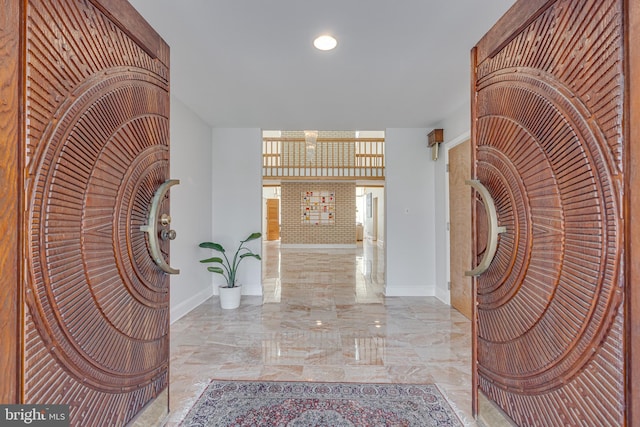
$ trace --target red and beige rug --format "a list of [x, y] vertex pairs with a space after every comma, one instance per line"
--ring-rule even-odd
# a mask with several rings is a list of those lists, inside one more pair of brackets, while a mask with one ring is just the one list
[[270, 382], [224, 381], [212, 380], [182, 422], [181, 426], [269, 426], [305, 427], [380, 426], [414, 426], [419, 427], [442, 426], [462, 426], [460, 419], [436, 385], [396, 384], [319, 383], [313, 382]]

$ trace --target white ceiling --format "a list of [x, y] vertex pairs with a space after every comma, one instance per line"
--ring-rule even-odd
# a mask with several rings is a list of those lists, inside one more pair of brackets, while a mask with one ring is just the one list
[[[432, 127], [451, 113], [467, 105], [469, 97], [470, 50], [502, 14], [513, 4], [513, 0], [158, 0], [129, 0], [171, 46], [171, 92], [213, 127], [255, 127], [266, 129], [364, 130], [397, 127]], [[312, 45], [313, 38], [323, 33], [330, 33], [338, 39], [338, 48], [329, 52], [318, 51]]]

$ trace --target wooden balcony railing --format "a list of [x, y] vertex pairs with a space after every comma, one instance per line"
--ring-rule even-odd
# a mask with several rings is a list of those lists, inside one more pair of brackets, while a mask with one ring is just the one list
[[318, 138], [314, 144], [308, 144], [304, 138], [263, 138], [263, 177], [267, 179], [271, 178], [280, 179], [352, 179], [384, 180], [384, 138]]

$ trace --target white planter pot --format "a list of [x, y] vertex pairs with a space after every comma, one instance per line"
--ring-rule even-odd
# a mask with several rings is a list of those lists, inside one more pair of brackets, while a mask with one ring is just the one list
[[241, 286], [236, 286], [232, 288], [220, 286], [219, 288], [220, 304], [222, 309], [235, 309], [239, 307], [241, 298]]

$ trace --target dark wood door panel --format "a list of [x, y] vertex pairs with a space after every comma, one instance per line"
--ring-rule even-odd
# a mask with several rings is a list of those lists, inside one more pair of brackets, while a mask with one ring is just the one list
[[[28, 0], [20, 14], [24, 32], [24, 136], [21, 156], [24, 173], [23, 189], [25, 210], [22, 238], [25, 256], [23, 344], [24, 356], [20, 381], [24, 403], [58, 403], [70, 405], [72, 425], [124, 425], [168, 386], [169, 342], [169, 278], [152, 260], [146, 235], [139, 227], [147, 224], [151, 202], [157, 188], [169, 178], [169, 83], [168, 48], [126, 1]], [[160, 249], [168, 256], [168, 242], [163, 242]], [[163, 202], [164, 210], [168, 210], [168, 199]]]
[[21, 162], [21, 129], [20, 110], [21, 106], [20, 31], [20, 4], [13, 0], [0, 0], [0, 48], [0, 118], [0, 182], [2, 182], [2, 197], [0, 197], [0, 233], [2, 237], [0, 248], [0, 323], [0, 365], [4, 379], [0, 382], [0, 402], [18, 402], [21, 388], [19, 377], [21, 366], [20, 343], [17, 337], [21, 335], [20, 320], [21, 294], [21, 250], [22, 235], [21, 224], [22, 199]]
[[[499, 405], [517, 423], [524, 426], [597, 425], [619, 426], [624, 424], [624, 331], [622, 250], [624, 246], [623, 127], [624, 61], [623, 2], [616, 0], [538, 2], [538, 9], [520, 1], [478, 46], [474, 80], [474, 109], [475, 176], [486, 186], [495, 201], [499, 224], [508, 230], [501, 235], [495, 257], [487, 272], [477, 278], [477, 368], [479, 388]], [[481, 224], [475, 228], [482, 235]]]

